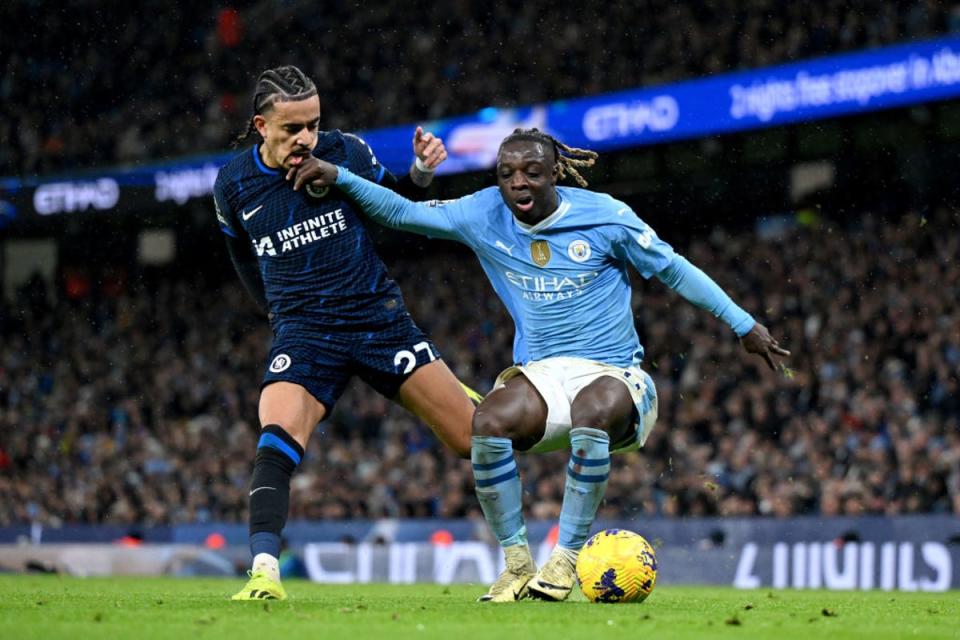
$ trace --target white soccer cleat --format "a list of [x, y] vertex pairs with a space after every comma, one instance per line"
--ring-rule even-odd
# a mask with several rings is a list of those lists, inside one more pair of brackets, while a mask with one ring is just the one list
[[527, 584], [525, 591], [522, 597], [527, 598], [550, 601], [564, 601], [569, 595], [573, 587], [577, 582], [576, 563], [567, 555], [555, 550], [547, 561]]
[[504, 548], [506, 568], [491, 586], [486, 594], [479, 598], [477, 602], [513, 602], [520, 599], [527, 584], [536, 573], [537, 569], [528, 545], [514, 545]]

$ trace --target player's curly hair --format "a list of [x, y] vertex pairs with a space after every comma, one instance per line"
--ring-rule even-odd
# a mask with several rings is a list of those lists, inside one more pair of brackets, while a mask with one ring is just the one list
[[569, 175], [579, 186], [584, 187], [588, 186], [588, 182], [581, 174], [579, 169], [592, 166], [598, 157], [597, 153], [591, 150], [570, 147], [556, 139], [552, 136], [535, 128], [527, 129], [517, 128], [501, 142], [501, 149], [505, 144], [515, 141], [522, 140], [538, 142], [551, 146], [554, 151], [559, 179], [562, 179]]
[[317, 94], [317, 89], [313, 81], [294, 65], [286, 65], [267, 70], [261, 73], [257, 80], [253, 101], [253, 115], [249, 120], [245, 131], [235, 139], [234, 146], [238, 146], [248, 139], [251, 135], [257, 133], [253, 121], [253, 116], [260, 115], [269, 110], [276, 102], [282, 102], [307, 99]]

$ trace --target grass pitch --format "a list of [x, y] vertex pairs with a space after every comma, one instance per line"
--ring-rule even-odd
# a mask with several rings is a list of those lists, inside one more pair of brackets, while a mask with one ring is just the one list
[[523, 602], [503, 605], [479, 604], [473, 600], [485, 590], [482, 586], [394, 585], [321, 585], [291, 580], [285, 584], [291, 599], [284, 602], [230, 602], [227, 597], [242, 586], [243, 580], [151, 578], [84, 579], [50, 576], [0, 576], [0, 637], [17, 639], [104, 638], [111, 640], [167, 638], [182, 640], [259, 638], [276, 640], [304, 638], [362, 640], [368, 638], [441, 638], [445, 640], [506, 640], [510, 638], [562, 640], [603, 637], [616, 638], [759, 638], [781, 640], [816, 638], [923, 639], [960, 638], [960, 594], [799, 591], [739, 591], [729, 588], [657, 587], [647, 602], [637, 605], [602, 605], [587, 603], [578, 592], [576, 600], [564, 603]]

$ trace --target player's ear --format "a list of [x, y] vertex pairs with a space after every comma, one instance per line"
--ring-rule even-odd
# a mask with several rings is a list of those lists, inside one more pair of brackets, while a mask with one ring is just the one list
[[258, 114], [253, 116], [253, 124], [255, 128], [262, 138], [266, 138], [266, 118], [262, 115]]
[[559, 177], [559, 164], [554, 163], [552, 170], [551, 179], [551, 184], [555, 186], [557, 184]]

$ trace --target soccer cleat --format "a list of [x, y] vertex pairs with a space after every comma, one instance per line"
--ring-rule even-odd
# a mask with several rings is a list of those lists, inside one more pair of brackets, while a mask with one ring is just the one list
[[506, 563], [506, 568], [491, 586], [486, 594], [479, 598], [477, 602], [512, 602], [520, 599], [527, 583], [536, 574], [536, 567], [528, 546], [525, 544], [508, 546], [504, 548]]
[[527, 598], [550, 601], [563, 601], [568, 597], [573, 587], [577, 583], [576, 564], [571, 559], [562, 553], [554, 551], [548, 560], [528, 583], [523, 597]]
[[285, 600], [287, 596], [283, 587], [280, 582], [270, 579], [264, 571], [247, 571], [250, 578], [246, 585], [239, 592], [232, 596], [232, 600], [238, 601], [261, 600]]
[[468, 397], [475, 406], [479, 406], [484, 400], [484, 396], [462, 382], [460, 382], [461, 386]]

